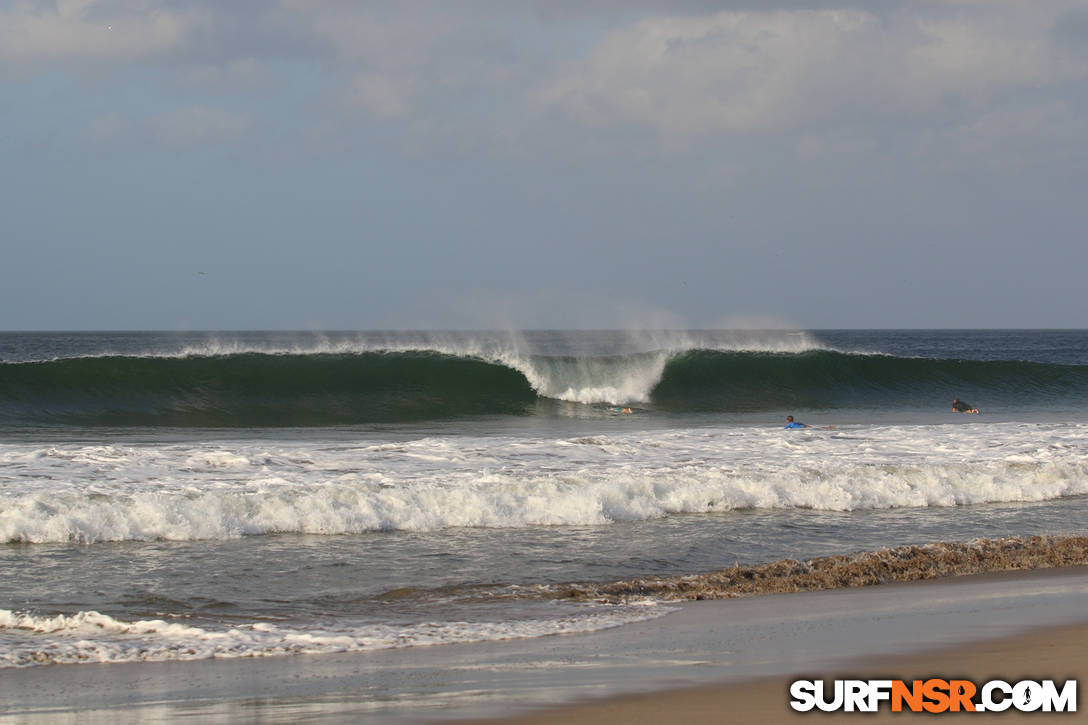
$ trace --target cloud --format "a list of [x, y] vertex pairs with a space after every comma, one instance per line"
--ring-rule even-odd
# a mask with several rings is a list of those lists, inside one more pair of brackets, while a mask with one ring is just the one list
[[110, 143], [124, 137], [131, 132], [131, 123], [119, 113], [111, 112], [93, 119], [85, 134], [88, 139], [100, 143]]
[[82, 135], [85, 140], [101, 148], [113, 149], [121, 147], [158, 145], [170, 147], [185, 147], [212, 144], [237, 138], [251, 130], [253, 122], [250, 116], [219, 109], [197, 106], [191, 106], [144, 117], [131, 117], [112, 110], [91, 120]]
[[160, 115], [153, 120], [153, 126], [156, 137], [161, 141], [172, 146], [183, 146], [225, 140], [241, 135], [250, 128], [251, 122], [248, 116], [217, 109], [198, 107], [190, 107]]
[[416, 79], [411, 75], [398, 76], [379, 73], [364, 73], [357, 77], [352, 84], [348, 99], [359, 104], [377, 117], [382, 119], [405, 115], [409, 112]]
[[798, 157], [804, 159], [818, 159], [871, 153], [877, 149], [877, 143], [871, 138], [860, 137], [854, 134], [829, 134], [825, 135], [803, 135], [796, 145]]
[[717, 133], [798, 130], [816, 124], [866, 118], [893, 118], [924, 115], [951, 105], [983, 106], [999, 94], [1088, 76], [1088, 62], [1054, 41], [1052, 28], [1060, 6], [997, 0], [985, 3], [964, 2], [917, 6], [884, 16], [858, 9], [757, 12], [726, 11], [702, 16], [658, 16], [606, 33], [588, 53], [557, 78], [538, 87], [534, 98], [545, 106], [557, 107], [583, 123], [601, 126], [627, 122], [649, 126], [667, 137], [685, 138]]
[[[789, 134], [783, 142], [806, 160], [866, 154], [900, 130], [916, 141], [934, 125], [970, 124], [1008, 102], [1008, 95], [1050, 89], [1040, 104], [1052, 103], [1055, 84], [1088, 78], [1088, 56], [1079, 40], [1088, 26], [1073, 0], [1029, 4], [1014, 0], [950, 0], [908, 4], [855, 0], [677, 0], [599, 0], [511, 5], [493, 0], [452, 4], [431, 0], [395, 4], [346, 0], [21, 0], [0, 9], [0, 67], [91, 66], [129, 74], [122, 81], [141, 84], [156, 108], [189, 108], [161, 120], [154, 134], [173, 143], [228, 136], [248, 127], [249, 117], [211, 114], [227, 97], [234, 108], [248, 102], [253, 118], [274, 113], [277, 124], [332, 129], [331, 146], [359, 136], [359, 123], [396, 120], [387, 126], [408, 149], [603, 149], [640, 145], [655, 154], [654, 134], [669, 147], [692, 148], [722, 135]], [[283, 113], [276, 101], [293, 93], [308, 100], [296, 113]], [[110, 136], [111, 120], [103, 118], [91, 137]], [[151, 61], [156, 74], [135, 72]]]
[[276, 77], [265, 64], [251, 58], [213, 62], [198, 62], [179, 70], [176, 79], [179, 86], [186, 89], [209, 89], [225, 92], [239, 88], [268, 90], [272, 88]]
[[512, 40], [491, 15], [441, 3], [425, 3], [399, 6], [395, 13], [378, 13], [373, 5], [332, 4], [313, 11], [312, 6], [291, 0], [291, 6], [304, 17], [315, 35], [334, 55], [336, 67], [351, 78], [341, 89], [341, 97], [351, 106], [362, 109], [380, 119], [419, 114], [426, 115], [458, 108], [471, 95], [522, 97], [514, 92], [521, 74], [517, 67], [520, 57]]
[[0, 59], [10, 62], [28, 64], [53, 61], [131, 60], [157, 55], [183, 46], [192, 35], [210, 23], [210, 12], [193, 7], [182, 12], [174, 11], [137, 1], [96, 2], [92, 0], [61, 0], [54, 3], [18, 3], [12, 9], [0, 12]]
[[1064, 101], [1057, 101], [1046, 104], [995, 108], [965, 122], [924, 136], [920, 145], [923, 151], [941, 165], [947, 166], [965, 163], [980, 164], [991, 170], [1008, 170], [1028, 166], [1045, 164], [1058, 167], [1075, 157], [1088, 158], [1083, 141], [1088, 134], [1088, 123], [1072, 111]]

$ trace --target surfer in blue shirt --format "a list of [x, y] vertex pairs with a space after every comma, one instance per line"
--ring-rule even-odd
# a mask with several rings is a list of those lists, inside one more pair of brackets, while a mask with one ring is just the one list
[[796, 429], [809, 428], [813, 426], [795, 421], [793, 415], [787, 415], [785, 429]]

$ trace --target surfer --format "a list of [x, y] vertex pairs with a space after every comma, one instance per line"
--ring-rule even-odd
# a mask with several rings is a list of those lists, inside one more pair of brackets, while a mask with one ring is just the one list
[[967, 413], [971, 413], [978, 414], [980, 411], [969, 404], [956, 398], [953, 399], [952, 409], [954, 412]]
[[797, 429], [812, 428], [822, 430], [835, 430], [835, 426], [823, 426], [817, 427], [797, 421], [796, 422], [791, 414], [786, 417], [786, 422], [785, 429]]

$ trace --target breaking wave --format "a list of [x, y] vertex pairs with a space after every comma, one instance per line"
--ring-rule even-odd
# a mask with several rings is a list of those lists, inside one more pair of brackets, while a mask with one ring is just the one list
[[632, 404], [669, 412], [731, 412], [907, 406], [944, 407], [951, 393], [985, 399], [989, 405], [1088, 400], [1088, 366], [1012, 361], [981, 361], [911, 358], [810, 349], [782, 351], [671, 349], [606, 356], [548, 356], [509, 352], [487, 353], [446, 352], [424, 349], [302, 353], [241, 352], [209, 355], [80, 357], [33, 362], [0, 362], [0, 423], [102, 426], [251, 427], [318, 426], [448, 419], [484, 415], [530, 415], [550, 401], [597, 405]]

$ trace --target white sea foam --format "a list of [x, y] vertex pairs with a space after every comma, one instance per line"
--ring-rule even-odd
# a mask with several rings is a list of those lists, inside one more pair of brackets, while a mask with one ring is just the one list
[[13, 443], [0, 445], [0, 541], [37, 542], [225, 539], [282, 532], [333, 535], [378, 530], [430, 531], [451, 527], [519, 527], [543, 525], [596, 525], [690, 513], [753, 508], [804, 508], [839, 511], [1045, 500], [1088, 494], [1088, 425], [1009, 423], [855, 428], [787, 433], [776, 428], [712, 428], [648, 431], [565, 439], [501, 436], [442, 436], [403, 441], [373, 439], [355, 444], [247, 440], [145, 445], [58, 445], [43, 447]]
[[302, 629], [265, 622], [215, 629], [166, 620], [123, 621], [92, 610], [69, 615], [41, 616], [0, 609], [0, 669], [48, 664], [144, 662], [337, 653], [590, 632], [662, 616], [675, 610], [668, 606], [649, 603], [622, 606], [580, 605], [552, 603], [547, 617], [506, 621], [450, 621], [403, 624], [352, 623], [342, 620], [327, 628]]

